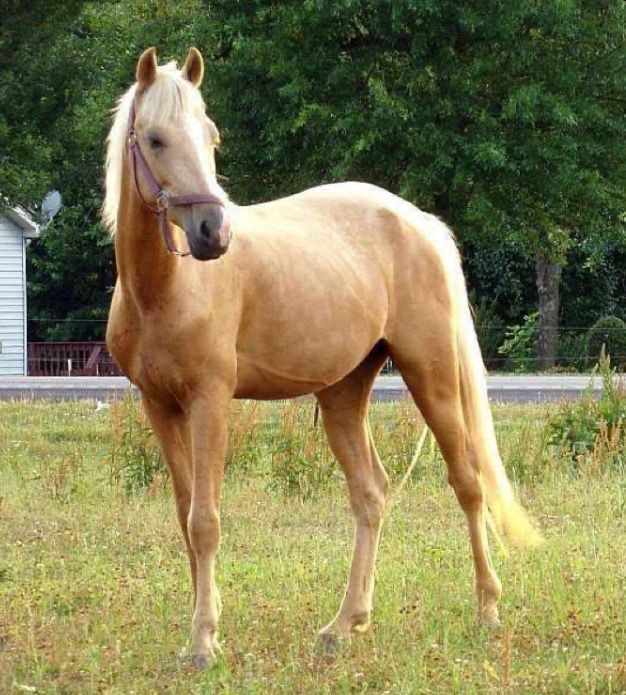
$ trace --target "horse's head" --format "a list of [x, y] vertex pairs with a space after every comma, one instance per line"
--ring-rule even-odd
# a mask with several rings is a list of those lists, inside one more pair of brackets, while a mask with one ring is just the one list
[[216, 259], [227, 251], [230, 239], [229, 221], [224, 206], [227, 197], [217, 182], [214, 152], [219, 140], [219, 134], [215, 125], [206, 115], [205, 108], [199, 89], [204, 73], [203, 58], [195, 47], [190, 50], [182, 70], [175, 70], [173, 64], [158, 68], [155, 50], [151, 48], [145, 51], [139, 59], [136, 71], [137, 82], [134, 106], [134, 124], [129, 124], [131, 137], [135, 138], [147, 167], [143, 165], [137, 168], [135, 174], [140, 194], [147, 203], [157, 208], [168, 206], [168, 218], [185, 231], [191, 253], [197, 260]]

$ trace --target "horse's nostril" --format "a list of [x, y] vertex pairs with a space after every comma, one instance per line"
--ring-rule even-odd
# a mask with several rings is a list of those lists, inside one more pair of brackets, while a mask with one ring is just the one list
[[197, 223], [197, 236], [201, 239], [203, 243], [215, 246], [221, 245], [220, 235], [220, 231], [223, 225], [224, 219], [221, 210], [214, 210], [212, 209], [207, 211]]
[[200, 231], [202, 235], [208, 238], [211, 234], [211, 228], [207, 220], [203, 220], [201, 223], [200, 227]]

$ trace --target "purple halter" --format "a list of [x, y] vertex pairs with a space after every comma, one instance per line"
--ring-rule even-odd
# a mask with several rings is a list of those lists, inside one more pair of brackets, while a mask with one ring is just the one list
[[[131, 177], [137, 195], [145, 207], [158, 217], [160, 228], [168, 251], [172, 254], [182, 257], [189, 256], [189, 252], [183, 253], [176, 248], [173, 241], [171, 228], [168, 218], [168, 209], [172, 206], [206, 203], [224, 207], [224, 202], [217, 196], [209, 193], [175, 196], [170, 195], [165, 189], [161, 188], [146, 161], [140, 148], [135, 129], [135, 103], [133, 102], [129, 115], [128, 128], [128, 140], [130, 152]], [[152, 194], [156, 201], [156, 206], [150, 205], [141, 194], [137, 180], [137, 169], [140, 169]]]

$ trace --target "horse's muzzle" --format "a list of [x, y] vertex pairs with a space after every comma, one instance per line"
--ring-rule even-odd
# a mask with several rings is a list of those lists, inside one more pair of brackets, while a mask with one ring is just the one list
[[227, 216], [222, 208], [216, 205], [210, 205], [202, 216], [194, 221], [186, 230], [189, 246], [192, 256], [198, 260], [210, 260], [220, 258], [228, 249], [230, 238], [230, 223]]

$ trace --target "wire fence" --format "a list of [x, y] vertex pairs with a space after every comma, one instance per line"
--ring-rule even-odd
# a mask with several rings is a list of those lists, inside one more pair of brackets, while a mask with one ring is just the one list
[[[75, 324], [106, 324], [108, 320], [104, 318], [100, 319], [92, 318], [93, 319], [53, 318], [34, 318], [28, 317], [29, 323], [41, 323], [62, 324], [66, 323]], [[595, 326], [584, 326], [570, 325], [566, 326], [558, 325], [560, 326], [548, 327], [552, 330], [559, 332], [575, 331], [583, 333], [587, 332]], [[506, 330], [508, 326], [500, 324], [481, 324], [475, 323], [476, 330], [491, 329]], [[623, 327], [619, 326], [609, 326], [601, 328], [603, 332], [618, 331], [624, 331]]]
[[[68, 348], [61, 354], [50, 348], [42, 355], [28, 355], [29, 374], [38, 375], [66, 375], [70, 374], [119, 375], [121, 371], [106, 349], [105, 343], [97, 338], [103, 337], [107, 319], [89, 318], [29, 318], [28, 323], [34, 325], [83, 325], [91, 327], [90, 333], [95, 340], [91, 341], [65, 341], [57, 343], [69, 346], [74, 344], [74, 348]], [[527, 355], [484, 354], [484, 359], [489, 369], [499, 371], [531, 371], [540, 357], [531, 349]], [[579, 350], [572, 353], [568, 350], [564, 350], [564, 354], [559, 354], [555, 357], [553, 369], [562, 369], [576, 371], [589, 370], [598, 362], [599, 354], [592, 354]], [[554, 327], [549, 330], [565, 337], [574, 335], [583, 336], [594, 326], [567, 325]], [[101, 345], [101, 354], [95, 362], [89, 362], [89, 358], [76, 352], [84, 342]], [[619, 367], [626, 365], [626, 352], [610, 353], [612, 364]], [[477, 332], [492, 330], [504, 331], [505, 327], [500, 324], [475, 324]], [[602, 332], [608, 336], [622, 332], [623, 328], [619, 326], [602, 327]], [[381, 371], [386, 374], [397, 373], [393, 363], [389, 360]], [[41, 342], [36, 345], [51, 345], [55, 344]], [[101, 331], [95, 329], [102, 327]]]

